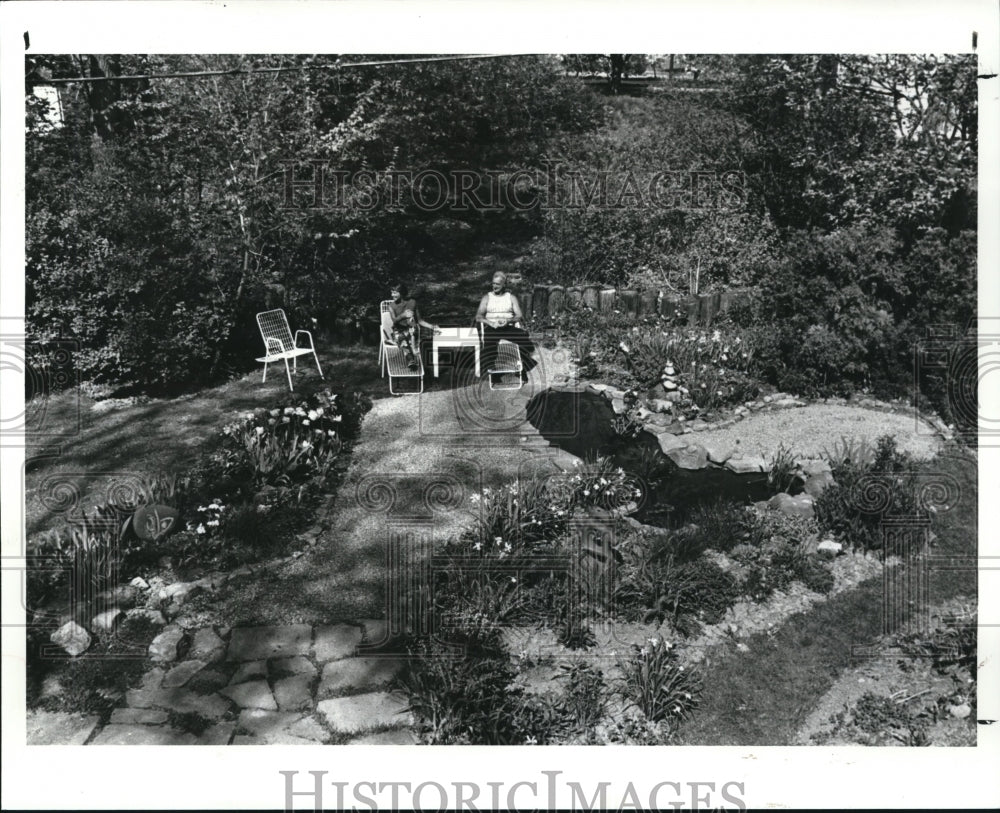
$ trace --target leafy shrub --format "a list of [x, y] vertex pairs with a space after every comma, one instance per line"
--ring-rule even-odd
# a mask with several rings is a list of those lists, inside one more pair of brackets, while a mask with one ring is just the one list
[[913, 486], [914, 463], [906, 454], [898, 451], [894, 437], [887, 435], [879, 438], [874, 454], [870, 456], [853, 449], [845, 452], [838, 458], [830, 459], [835, 481], [815, 500], [814, 507], [817, 520], [821, 528], [846, 544], [864, 550], [880, 549], [882, 545], [881, 521], [884, 515], [912, 516], [919, 513]]
[[578, 731], [585, 731], [591, 728], [601, 720], [605, 713], [608, 691], [603, 675], [599, 670], [584, 662], [576, 662], [569, 664], [562, 664], [560, 678], [565, 681], [561, 694], [557, 702], [559, 708], [567, 718], [569, 726]]
[[741, 592], [757, 600], [765, 599], [777, 590], [782, 590], [794, 581], [800, 581], [815, 592], [828, 593], [834, 585], [833, 575], [827, 564], [811, 551], [817, 528], [815, 521], [799, 516], [788, 516], [778, 511], [754, 512], [744, 512], [744, 531], [742, 543], [730, 551], [733, 559], [743, 566], [744, 571], [740, 585]]
[[726, 553], [743, 540], [749, 521], [747, 507], [722, 498], [696, 506], [690, 515], [690, 535], [693, 539], [692, 548], [712, 549]]
[[419, 718], [426, 741], [433, 744], [524, 744], [529, 741], [545, 744], [555, 736], [561, 727], [559, 716], [545, 701], [527, 693], [513, 683], [516, 673], [505, 648], [496, 636], [460, 642], [453, 645], [424, 641], [416, 644], [398, 684], [409, 696], [409, 709]]
[[701, 683], [698, 674], [686, 669], [680, 662], [670, 643], [660, 638], [652, 638], [642, 647], [633, 644], [631, 657], [626, 661], [618, 660], [623, 675], [618, 691], [627, 703], [638, 708], [651, 721], [674, 720], [679, 721], [689, 716], [698, 704], [701, 691]]
[[689, 619], [711, 624], [721, 620], [727, 609], [735, 603], [738, 593], [735, 579], [715, 563], [704, 558], [677, 564], [669, 557], [659, 567], [652, 591], [645, 599], [645, 606], [650, 608], [645, 614], [643, 620], [647, 622], [655, 618], [670, 620], [675, 626]]
[[850, 707], [831, 716], [832, 729], [814, 738], [819, 743], [835, 738], [867, 745], [885, 745], [899, 743], [906, 746], [925, 746], [930, 745], [928, 731], [931, 722], [925, 715], [911, 713], [904, 703], [867, 691]]
[[922, 632], [898, 634], [893, 640], [894, 644], [907, 654], [931, 659], [936, 669], [942, 672], [957, 669], [966, 669], [975, 677], [977, 670], [978, 614], [974, 612], [965, 616], [949, 619], [929, 633]]

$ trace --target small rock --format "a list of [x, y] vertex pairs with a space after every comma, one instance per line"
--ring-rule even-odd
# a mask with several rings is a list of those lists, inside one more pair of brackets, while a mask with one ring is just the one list
[[736, 644], [736, 648], [739, 652], [744, 653], [749, 652], [750, 648], [745, 642], [740, 642]]
[[959, 705], [953, 705], [949, 707], [949, 712], [951, 716], [957, 719], [964, 719], [970, 716], [971, 712], [971, 708], [969, 704], [964, 703]]
[[684, 448], [675, 448], [665, 454], [680, 468], [688, 470], [698, 470], [704, 468], [707, 463], [707, 451], [700, 445], [696, 444], [684, 445]]
[[763, 398], [763, 402], [767, 404], [767, 403], [771, 403], [774, 399], [773, 397], [769, 395], [765, 395]]
[[843, 552], [843, 545], [839, 542], [828, 539], [820, 542], [817, 546], [817, 552], [828, 557], [833, 558], [839, 555]]
[[152, 641], [149, 647], [149, 652], [151, 659], [154, 663], [170, 663], [176, 661], [182, 654], [182, 650], [185, 638], [184, 630], [176, 626], [168, 626]]
[[139, 608], [127, 611], [126, 618], [144, 617], [153, 623], [162, 626], [167, 624], [166, 618], [161, 611], [147, 608]]
[[149, 589], [149, 584], [141, 577], [136, 577], [131, 580], [130, 585], [137, 588], [141, 590], [145, 590]]
[[762, 458], [754, 456], [732, 456], [725, 463], [725, 468], [737, 474], [759, 473], [765, 471], [767, 467], [765, 462]]
[[679, 438], [675, 434], [668, 432], [658, 434], [657, 439], [661, 450], [665, 455], [669, 455], [672, 451], [685, 448], [687, 446], [687, 442]]
[[50, 635], [50, 641], [59, 646], [71, 656], [76, 658], [90, 647], [92, 639], [88, 631], [74, 621], [69, 621]]
[[115, 608], [104, 612], [94, 617], [91, 621], [91, 629], [95, 631], [104, 632], [109, 632], [113, 631], [120, 617], [124, 614], [120, 608]]

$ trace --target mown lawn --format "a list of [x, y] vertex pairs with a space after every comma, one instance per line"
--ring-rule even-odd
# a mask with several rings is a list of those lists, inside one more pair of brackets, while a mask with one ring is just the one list
[[[680, 732], [679, 743], [695, 745], [790, 745], [813, 707], [851, 663], [853, 647], [871, 645], [882, 632], [883, 580], [875, 579], [861, 584], [858, 588], [817, 605], [808, 612], [794, 615], [772, 635], [761, 634], [748, 639], [749, 653], [730, 652], [712, 657], [710, 666], [704, 668], [705, 685], [702, 706]], [[951, 510], [939, 512], [933, 526], [938, 537], [931, 554], [946, 566], [931, 568], [928, 603], [934, 605], [959, 595], [974, 601], [977, 585], [974, 559], [977, 548], [977, 470], [975, 461], [960, 452], [944, 453], [920, 466], [926, 479], [954, 478], [960, 499]]]

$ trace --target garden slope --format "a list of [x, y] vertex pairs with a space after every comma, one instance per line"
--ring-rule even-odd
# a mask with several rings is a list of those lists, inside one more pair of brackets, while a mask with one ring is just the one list
[[386, 552], [391, 532], [409, 534], [408, 545], [423, 537], [438, 545], [474, 522], [472, 497], [482, 486], [493, 487], [536, 471], [556, 472], [573, 461], [563, 452], [550, 447], [526, 420], [525, 405], [542, 384], [538, 370], [545, 369], [545, 380], [567, 374], [557, 360], [565, 356], [541, 349], [542, 362], [528, 385], [517, 391], [491, 391], [484, 380], [472, 386], [423, 393], [419, 396], [380, 399], [367, 415], [349, 467], [330, 513], [330, 529], [305, 555], [240, 586], [226, 597], [219, 613], [227, 623], [318, 623], [347, 618], [385, 617]]

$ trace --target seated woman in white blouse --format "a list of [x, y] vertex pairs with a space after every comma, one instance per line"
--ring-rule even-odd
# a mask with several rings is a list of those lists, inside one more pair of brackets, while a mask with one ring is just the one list
[[491, 370], [496, 360], [498, 342], [503, 339], [513, 342], [519, 349], [524, 370], [528, 370], [535, 364], [531, 357], [534, 347], [527, 332], [519, 326], [523, 316], [518, 300], [511, 292], [506, 290], [506, 275], [502, 272], [497, 272], [492, 279], [492, 290], [483, 297], [476, 315], [476, 322], [481, 323], [483, 327], [483, 353], [484, 369]]

